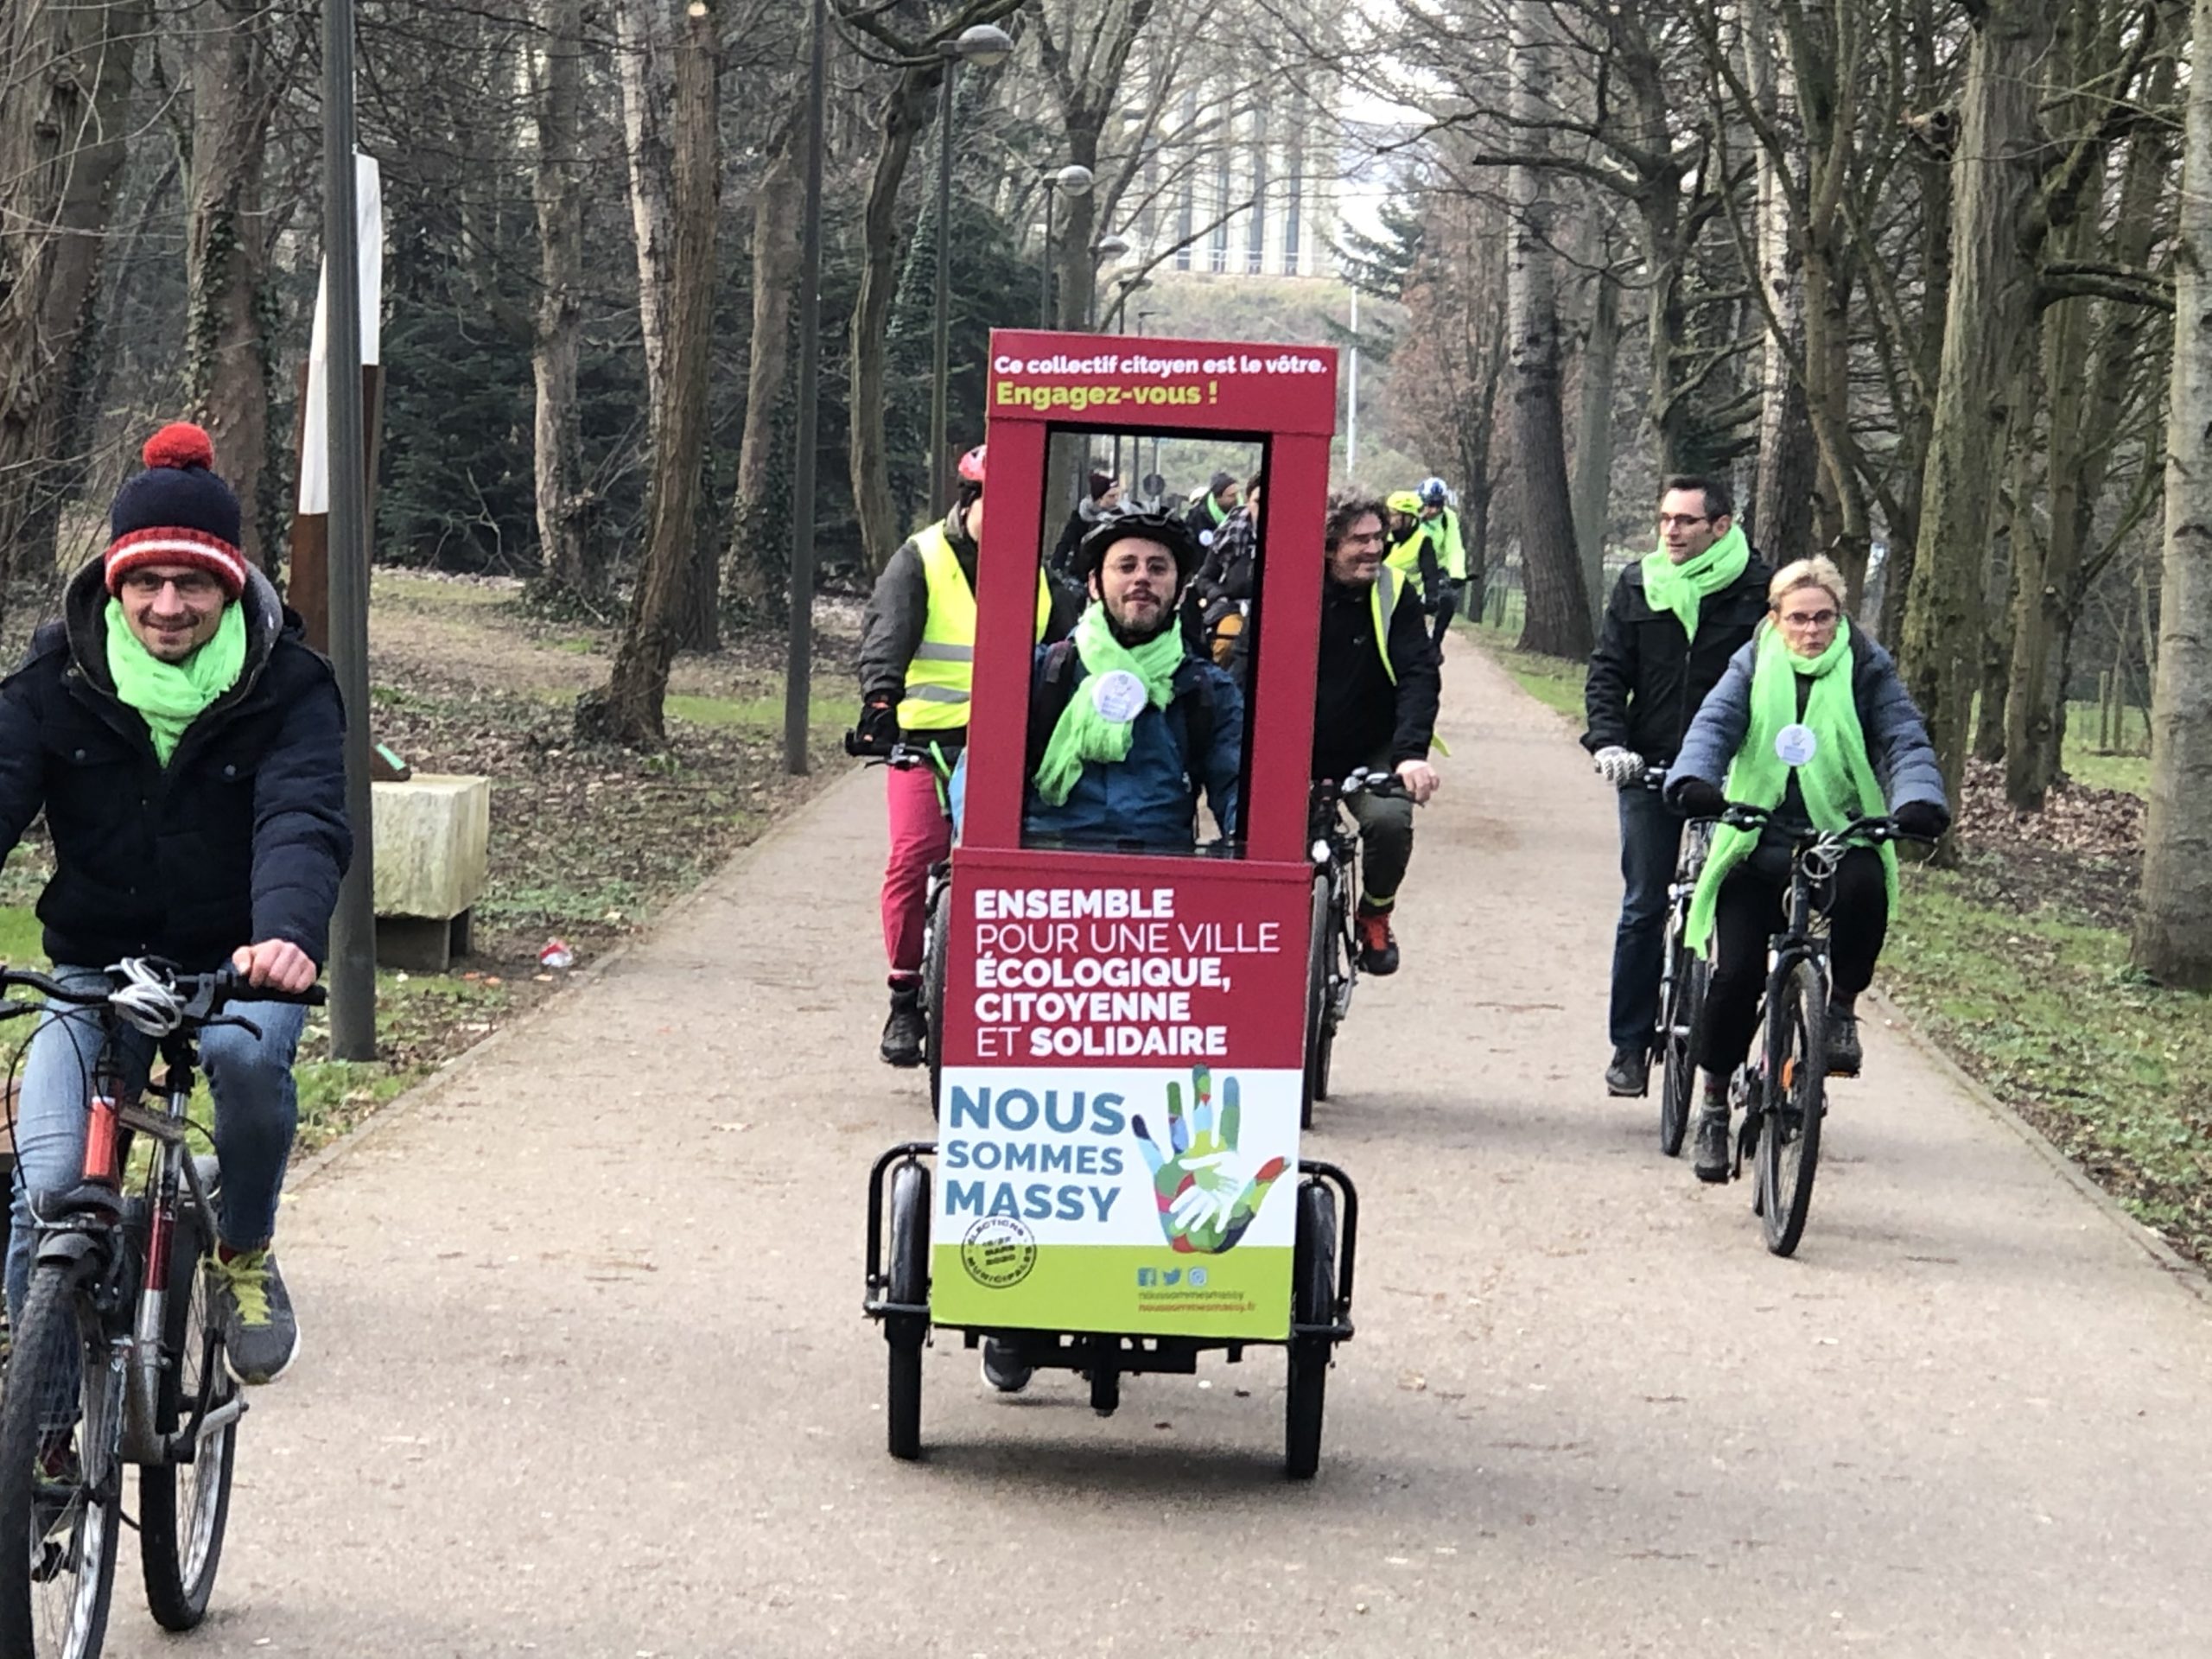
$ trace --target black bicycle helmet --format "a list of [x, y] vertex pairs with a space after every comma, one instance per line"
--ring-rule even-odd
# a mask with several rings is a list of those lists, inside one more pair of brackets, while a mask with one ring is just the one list
[[1179, 588], [1190, 582], [1203, 557], [1202, 550], [1180, 518], [1158, 512], [1130, 512], [1111, 514], [1084, 536], [1071, 563], [1070, 573], [1078, 585], [1087, 587], [1090, 577], [1099, 566], [1109, 549], [1121, 540], [1135, 538], [1150, 540], [1168, 548], [1177, 562]]

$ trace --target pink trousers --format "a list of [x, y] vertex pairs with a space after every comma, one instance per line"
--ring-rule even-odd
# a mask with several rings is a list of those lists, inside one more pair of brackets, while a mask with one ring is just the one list
[[891, 976], [894, 981], [919, 975], [922, 963], [928, 874], [932, 865], [950, 855], [953, 828], [939, 796], [938, 773], [929, 766], [886, 769], [889, 849], [881, 893], [881, 920]]

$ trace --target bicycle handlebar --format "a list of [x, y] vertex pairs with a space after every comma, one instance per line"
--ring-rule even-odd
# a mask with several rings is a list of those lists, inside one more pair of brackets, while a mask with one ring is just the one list
[[[173, 994], [179, 1004], [178, 1023], [196, 1027], [212, 1022], [230, 1002], [267, 1001], [315, 1007], [327, 1004], [327, 988], [319, 982], [297, 994], [267, 986], [253, 986], [230, 964], [202, 973], [182, 973], [153, 958], [130, 958], [109, 969], [110, 982], [103, 987], [71, 986], [40, 972], [0, 965], [0, 989], [21, 988], [40, 992], [52, 1001], [86, 1007], [111, 1005], [128, 988], [133, 968], [141, 970]], [[32, 1005], [8, 1005], [8, 1014], [36, 1012]], [[114, 982], [118, 976], [126, 978], [124, 986]]]
[[933, 765], [933, 758], [929, 748], [908, 743], [904, 739], [894, 741], [887, 749], [879, 750], [861, 737], [855, 730], [849, 729], [844, 734], [843, 747], [848, 755], [863, 760], [864, 766], [882, 766], [901, 771]]
[[[1810, 827], [1789, 832], [1793, 846], [1799, 850], [1836, 853], [1854, 846], [1876, 847], [1888, 842], [1904, 840], [1935, 844], [1929, 838], [1911, 834], [1900, 828], [1892, 816], [1856, 818], [1840, 830], [1827, 832]], [[1772, 811], [1746, 804], [1731, 802], [1717, 820], [1726, 827], [1760, 832], [1772, 826]]]
[[[1385, 798], [1412, 798], [1412, 791], [1395, 772], [1363, 767], [1355, 769], [1334, 786], [1334, 793], [1340, 798], [1346, 800], [1363, 793]], [[1330, 787], [1325, 780], [1323, 787]]]

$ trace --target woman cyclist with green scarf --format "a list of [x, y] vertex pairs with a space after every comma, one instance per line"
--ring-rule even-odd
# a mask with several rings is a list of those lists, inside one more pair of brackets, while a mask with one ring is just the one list
[[[1948, 829], [1950, 815], [1938, 763], [1923, 724], [1888, 653], [1849, 622], [1843, 576], [1831, 561], [1815, 556], [1784, 567], [1770, 585], [1770, 614], [1701, 706], [1669, 771], [1666, 799], [1689, 817], [1718, 817], [1731, 801], [1769, 810], [1772, 820], [1765, 831], [1719, 830], [1692, 904], [1690, 942], [1713, 963], [1696, 1041], [1705, 1080], [1694, 1145], [1698, 1179], [1720, 1182], [1729, 1176], [1727, 1079], [1744, 1062], [1755, 1033], [1770, 938], [1783, 927], [1792, 835], [1810, 828], [1833, 831], [1855, 817], [1893, 815], [1904, 834], [1933, 840]], [[1831, 991], [1827, 1022], [1827, 1067], [1831, 1076], [1856, 1074], [1861, 1059], [1854, 1002], [1870, 982], [1897, 899], [1896, 853], [1888, 846], [1850, 849], [1816, 900], [1829, 921]], [[1777, 737], [1789, 727], [1809, 728], [1815, 740], [1809, 760], [1791, 766], [1777, 753]]]

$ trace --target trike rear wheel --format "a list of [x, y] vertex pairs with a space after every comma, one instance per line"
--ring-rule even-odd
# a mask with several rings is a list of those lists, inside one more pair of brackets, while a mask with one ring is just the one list
[[[887, 1288], [889, 1301], [910, 1307], [925, 1306], [928, 1295], [928, 1250], [931, 1190], [929, 1171], [918, 1163], [907, 1162], [894, 1169], [890, 1189], [890, 1218]], [[893, 1312], [883, 1321], [887, 1352], [887, 1448], [893, 1457], [911, 1461], [920, 1455], [920, 1406], [923, 1357], [928, 1330], [927, 1315]]]
[[1333, 1344], [1325, 1334], [1301, 1334], [1298, 1326], [1327, 1327], [1334, 1325], [1337, 1221], [1334, 1193], [1319, 1181], [1309, 1181], [1300, 1188], [1293, 1269], [1293, 1332], [1289, 1341], [1286, 1414], [1286, 1467], [1291, 1479], [1311, 1479], [1318, 1470], [1325, 1403], [1326, 1381]]
[[1317, 875], [1313, 888], [1306, 982], [1304, 1075], [1302, 1078], [1300, 1128], [1313, 1128], [1314, 1102], [1325, 1096], [1331, 1031], [1328, 1022], [1330, 1005], [1330, 935], [1333, 924], [1329, 880], [1325, 874]]
[[944, 1011], [949, 962], [950, 880], [935, 883], [927, 915], [927, 943], [925, 958], [922, 994], [925, 1014], [925, 1056], [931, 1109], [933, 1118], [939, 1115], [941, 1107]]

